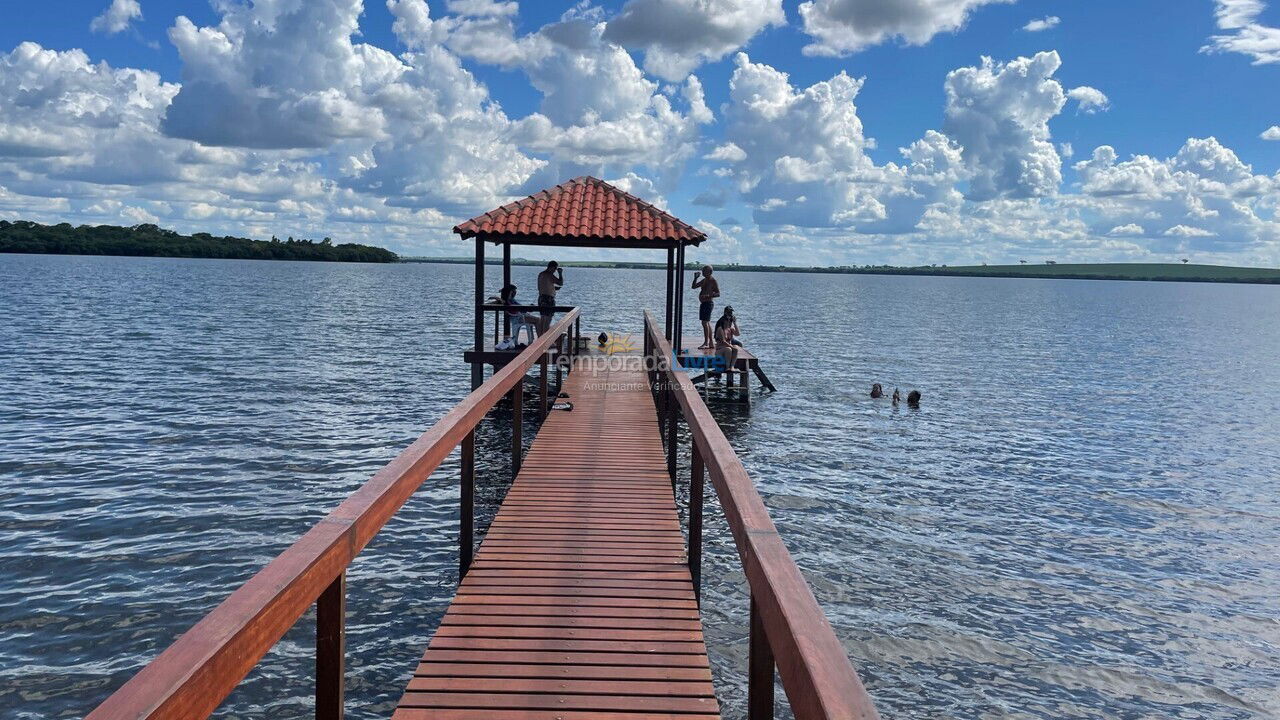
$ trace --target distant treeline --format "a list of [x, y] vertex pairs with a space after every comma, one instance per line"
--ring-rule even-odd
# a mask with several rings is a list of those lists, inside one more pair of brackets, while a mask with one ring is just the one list
[[[880, 265], [813, 267], [766, 265], [716, 264], [717, 271], [937, 276], [1152, 281], [1280, 284], [1280, 269], [1218, 266], [1198, 264], [1140, 263], [1055, 264], [1037, 265], [947, 266], [900, 266]], [[561, 266], [572, 267], [646, 269], [665, 269], [665, 263], [593, 261], [562, 261]], [[474, 257], [410, 258], [403, 261], [455, 264], [473, 264]], [[512, 266], [544, 266], [546, 261], [512, 258]], [[686, 269], [697, 270], [701, 262], [686, 262]], [[501, 259], [486, 258], [486, 265], [501, 265]]]
[[263, 241], [227, 236], [219, 237], [204, 233], [185, 235], [150, 224], [131, 227], [107, 226], [73, 226], [66, 223], [50, 226], [24, 221], [12, 222], [0, 221], [0, 253], [18, 253], [241, 259], [390, 263], [399, 259], [395, 253], [382, 248], [350, 243], [334, 244], [329, 237], [319, 241], [292, 238]]

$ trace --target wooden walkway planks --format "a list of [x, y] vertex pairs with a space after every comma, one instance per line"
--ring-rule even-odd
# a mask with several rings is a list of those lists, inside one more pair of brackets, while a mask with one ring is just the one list
[[569, 375], [565, 386], [575, 410], [552, 412], [540, 430], [465, 579], [393, 715], [394, 720], [708, 720], [719, 719], [698, 611], [654, 406], [643, 370], [593, 369], [588, 362]]

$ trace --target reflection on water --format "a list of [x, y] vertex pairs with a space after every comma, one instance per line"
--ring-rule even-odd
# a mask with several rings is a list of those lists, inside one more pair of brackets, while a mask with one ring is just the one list
[[[756, 398], [750, 409], [713, 399], [713, 409], [761, 490], [785, 539], [887, 718], [1263, 718], [1280, 716], [1280, 574], [1274, 550], [1280, 537], [1280, 368], [1280, 293], [1271, 287], [723, 273], [721, 285], [779, 393]], [[0, 717], [79, 717], [309, 526], [465, 394], [470, 268], [463, 266], [373, 266], [0, 255]], [[350, 577], [350, 713], [353, 718], [387, 717], [456, 585], [456, 462], [449, 461], [354, 564]], [[746, 596], [735, 550], [713, 501], [708, 521], [703, 612], [727, 716], [741, 716]], [[309, 713], [312, 628], [304, 621], [226, 703], [226, 716], [294, 718]], [[639, 307], [661, 308], [661, 272], [569, 269], [565, 301], [584, 304], [584, 335], [640, 329]], [[487, 526], [509, 481], [509, 420], [499, 411], [478, 435], [477, 515]], [[867, 397], [871, 382], [925, 392], [919, 411]], [[538, 268], [517, 268], [527, 287]]]

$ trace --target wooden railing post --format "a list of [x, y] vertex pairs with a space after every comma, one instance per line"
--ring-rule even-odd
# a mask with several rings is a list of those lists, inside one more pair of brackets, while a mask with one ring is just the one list
[[323, 591], [316, 601], [316, 641], [315, 716], [317, 720], [342, 720], [344, 713], [345, 614], [346, 600], [344, 571]]
[[677, 421], [678, 405], [673, 395], [673, 391], [670, 387], [670, 380], [668, 380], [667, 401], [667, 465], [674, 492], [677, 475]]
[[465, 576], [473, 559], [474, 547], [474, 495], [475, 455], [474, 450], [475, 432], [473, 430], [466, 435], [461, 445], [460, 514], [459, 541], [459, 583]]
[[696, 600], [700, 603], [702, 539], [704, 492], [704, 466], [701, 453], [695, 441], [692, 445], [691, 476], [689, 491], [688, 530], [688, 561]]
[[547, 354], [543, 353], [539, 363], [539, 393], [540, 397], [539, 408], [539, 418], [544, 421], [548, 414], [548, 365]]
[[519, 473], [522, 462], [522, 412], [523, 390], [523, 378], [511, 389], [512, 415], [512, 473], [513, 477]]
[[557, 342], [557, 356], [555, 366], [557, 399], [559, 393], [563, 387], [563, 366], [566, 355], [565, 350], [567, 343], [567, 332], [565, 336], [561, 336]]
[[751, 599], [750, 610], [749, 664], [748, 679], [748, 720], [771, 720], [774, 716], [774, 694], [775, 660], [764, 627], [757, 603], [753, 594]]

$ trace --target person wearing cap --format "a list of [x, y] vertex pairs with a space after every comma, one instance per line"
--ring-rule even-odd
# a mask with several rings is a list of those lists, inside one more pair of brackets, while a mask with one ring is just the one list
[[710, 265], [703, 265], [700, 276], [695, 276], [692, 285], [692, 289], [700, 289], [699, 296], [700, 303], [699, 316], [704, 332], [704, 343], [697, 349], [711, 349], [715, 348], [711, 323], [711, 317], [715, 298], [719, 297], [718, 281], [712, 277], [713, 270]]
[[716, 354], [724, 363], [724, 371], [731, 371], [735, 368], [738, 355], [738, 347], [734, 339], [739, 333], [733, 308], [732, 306], [726, 306], [722, 316], [716, 323], [714, 333], [714, 339]]

